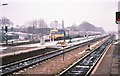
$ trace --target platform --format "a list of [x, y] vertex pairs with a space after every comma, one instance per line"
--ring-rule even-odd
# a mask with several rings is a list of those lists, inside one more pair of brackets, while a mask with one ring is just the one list
[[93, 71], [91, 75], [92, 76], [120, 76], [120, 43], [114, 43], [116, 44], [112, 44], [109, 49], [108, 49], [103, 57], [99, 63], [98, 65], [97, 63], [97, 65]]
[[[50, 42], [46, 42], [43, 46], [41, 43], [29, 44], [16, 46], [12, 46], [6, 47], [8, 46], [4, 47], [1, 46], [2, 49], [0, 49], [0, 57], [4, 57], [5, 56], [17, 54], [27, 52], [36, 50], [41, 49], [48, 47], [51, 48], [49, 47], [54, 48], [62, 48], [56, 45], [58, 42], [62, 42], [64, 40], [60, 40], [58, 41]], [[94, 39], [94, 37], [90, 37], [86, 39], [82, 38], [76, 38], [71, 41], [75, 41], [73, 43], [69, 43], [68, 47], [78, 44], [88, 41]], [[66, 40], [67, 43], [69, 40]], [[78, 40], [79, 40], [79, 41], [78, 42]]]

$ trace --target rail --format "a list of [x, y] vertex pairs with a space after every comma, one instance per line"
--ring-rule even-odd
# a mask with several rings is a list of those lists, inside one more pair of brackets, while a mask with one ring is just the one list
[[102, 44], [98, 46], [99, 47], [95, 49], [80, 59], [74, 63], [66, 69], [57, 75], [62, 76], [82, 76], [80, 75], [85, 76], [89, 76], [93, 70], [99, 60], [105, 51], [106, 47], [112, 42], [113, 36], [112, 36]]
[[27, 59], [17, 62], [4, 66], [0, 67], [0, 73], [2, 76], [5, 75], [5, 76], [9, 74], [11, 74], [22, 69], [26, 68], [30, 66], [38, 63], [46, 60], [54, 57], [65, 53], [80, 47], [86, 45], [86, 44], [100, 39], [102, 38], [98, 38], [96, 39], [95, 39], [82, 43], [75, 45], [71, 47], [67, 47], [67, 48], [54, 51], [41, 56], [42, 55], [37, 56]]

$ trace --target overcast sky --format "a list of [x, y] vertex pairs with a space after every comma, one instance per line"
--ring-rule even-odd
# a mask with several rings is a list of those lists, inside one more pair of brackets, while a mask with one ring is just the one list
[[[23, 25], [28, 21], [36, 19], [40, 19], [40, 18], [44, 19], [47, 23], [49, 25], [51, 21], [57, 21], [61, 23], [63, 19], [64, 21], [65, 27], [70, 26], [74, 23], [76, 23], [78, 25], [84, 21], [88, 21], [90, 23], [95, 25], [96, 26], [101, 27], [106, 31], [117, 31], [117, 24], [115, 22], [115, 12], [118, 11], [118, 1], [120, 0], [18, 0], [3, 0], [1, 1], [0, 2], [0, 10], [2, 13], [1, 15], [0, 13], [0, 17], [2, 16], [6, 16], [8, 18], [12, 21], [13, 21], [14, 25]], [[8, 5], [6, 6], [1, 6], [2, 3], [8, 3]]]

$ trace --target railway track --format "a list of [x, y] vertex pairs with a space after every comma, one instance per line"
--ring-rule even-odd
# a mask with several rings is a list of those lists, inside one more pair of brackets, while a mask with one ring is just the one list
[[[54, 57], [62, 54], [70, 51], [78, 48], [87, 44], [88, 43], [93, 42], [97, 40], [102, 39], [100, 38], [96, 38], [98, 39], [95, 39], [85, 42], [75, 45], [74, 46], [63, 49], [58, 50], [51, 52], [48, 53], [44, 55], [40, 55], [30, 58], [24, 60], [9, 64], [10, 65], [1, 66], [0, 69], [0, 74], [3, 76], [5, 76], [13, 73], [28, 67], [30, 66], [38, 63], [46, 60]], [[105, 35], [104, 37], [101, 38], [103, 38], [106, 37]]]
[[89, 76], [93, 70], [97, 63], [100, 59], [105, 51], [108, 45], [112, 43], [113, 39], [113, 36], [112, 36], [107, 40], [103, 43], [104, 44], [99, 45], [99, 47], [95, 49], [86, 55], [82, 58], [77, 61], [70, 66], [59, 74], [57, 75], [62, 76]]

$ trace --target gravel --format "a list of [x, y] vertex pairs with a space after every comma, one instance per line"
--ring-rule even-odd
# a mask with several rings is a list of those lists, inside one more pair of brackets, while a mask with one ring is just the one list
[[[85, 51], [87, 47], [87, 45], [86, 45], [84, 46], [83, 46], [79, 48], [72, 51], [68, 52], [64, 54], [64, 62], [63, 59], [63, 55], [58, 56], [53, 58], [37, 64], [36, 67], [34, 67], [33, 66], [36, 66], [34, 65], [32, 66], [33, 68], [26, 68], [26, 70], [23, 70], [25, 71], [20, 74], [39, 74], [43, 75], [46, 74], [44, 75], [48, 74], [52, 76], [53, 75], [55, 75], [59, 73], [65, 69], [80, 58], [84, 56], [84, 55], [88, 53], [89, 52]], [[99, 44], [98, 41], [96, 45], [96, 42], [91, 43], [92, 46], [94, 43], [95, 46], [90, 47], [93, 49], [98, 46], [99, 46], [100, 43], [101, 44], [105, 39], [101, 40], [99, 40]]]

